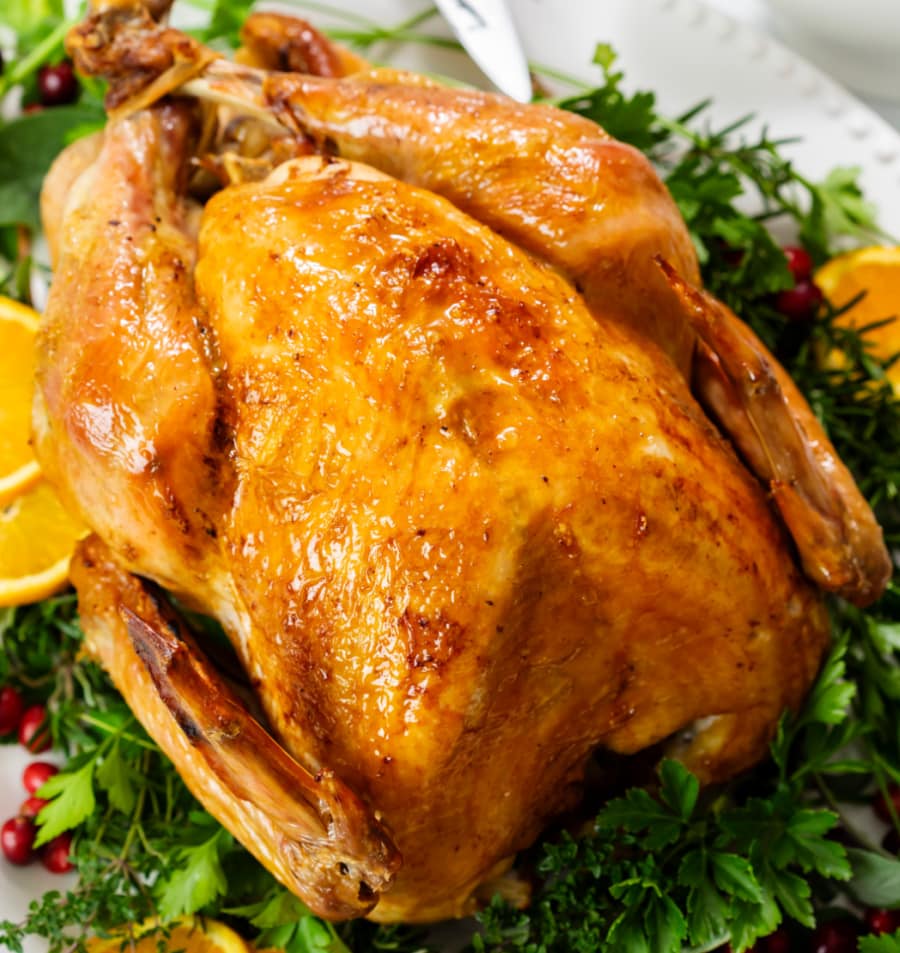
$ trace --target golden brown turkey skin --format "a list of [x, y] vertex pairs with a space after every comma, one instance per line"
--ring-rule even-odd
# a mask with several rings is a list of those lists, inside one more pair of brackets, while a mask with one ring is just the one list
[[514, 103], [506, 97], [465, 89], [448, 89], [412, 74], [388, 70], [375, 70], [340, 80], [275, 72], [264, 81], [265, 94], [280, 116], [347, 158], [371, 164], [393, 176], [439, 193], [468, 214], [569, 275], [590, 304], [608, 317], [619, 317], [660, 345], [684, 372], [690, 365], [693, 341], [690, 329], [679, 320], [677, 302], [652, 260], [660, 254], [692, 283], [700, 282], [694, 247], [674, 202], [647, 159], [634, 148], [612, 138], [591, 121], [548, 105]]
[[495, 861], [528, 844], [548, 818], [573, 802], [586, 756], [597, 744], [634, 752], [705, 716], [741, 714], [716, 748], [687, 758], [705, 779], [727, 777], [759, 757], [781, 709], [797, 703], [817, 668], [827, 629], [820, 602], [797, 572], [762, 494], [700, 412], [666, 358], [612, 323], [598, 324], [565, 282], [433, 195], [338, 164], [317, 170], [315, 160], [281, 169], [266, 185], [225, 190], [206, 207], [196, 282], [226, 365], [239, 475], [234, 509], [222, 543], [250, 623], [243, 648], [260, 697], [279, 735], [290, 743], [295, 724], [311, 725], [323, 758], [382, 809], [405, 861], [395, 885], [373, 912], [378, 919], [433, 919], [466, 911], [467, 894]]
[[[35, 395], [34, 438], [49, 477], [72, 505], [90, 518], [90, 525], [125, 559], [159, 581], [191, 589], [211, 579], [207, 540], [217, 519], [213, 512], [227, 496], [229, 474], [223, 453], [214, 454], [217, 393], [197, 321], [191, 274], [196, 260], [195, 211], [182, 195], [193, 123], [186, 108], [166, 106], [129, 122], [107, 127], [97, 160], [71, 181], [76, 162], [68, 151], [58, 159], [44, 187], [44, 212], [61, 216], [59, 223], [52, 223], [55, 274], [46, 318], [40, 330], [39, 385]], [[60, 181], [68, 186], [64, 206], [54, 206], [54, 196], [61, 194]], [[185, 563], [190, 566], [195, 583], [185, 586]]]
[[[283, 122], [317, 139], [325, 151], [333, 150], [435, 192], [567, 275], [602, 321], [616, 317], [664, 350], [692, 383], [693, 392], [769, 490], [811, 580], [857, 604], [868, 605], [881, 595], [893, 570], [878, 522], [811, 409], [785, 372], [748, 327], [718, 301], [695, 294], [701, 280], [691, 238], [675, 204], [645, 155], [610, 137], [591, 121], [548, 105], [515, 103], [503, 96], [442, 87], [412, 74], [378, 70], [338, 80], [274, 72], [263, 77], [262, 90]], [[219, 60], [209, 65], [209, 74], [230, 70]]]
[[[278, 738], [300, 763], [324, 765], [383, 817], [404, 863], [371, 915], [380, 920], [431, 920], [471, 911], [473, 891], [502, 861], [534, 838], [547, 819], [575, 802], [585, 762], [596, 745], [631, 753], [709, 717], [679, 753], [706, 780], [726, 777], [760, 758], [783, 707], [797, 704], [814, 676], [828, 635], [820, 598], [800, 574], [762, 492], [706, 420], [668, 357], [621, 324], [596, 318], [564, 279], [436, 196], [348, 163], [306, 158], [283, 165], [264, 183], [227, 188], [206, 206], [196, 247], [173, 169], [187, 133], [184, 109], [164, 106], [109, 125], [92, 176], [104, 189], [74, 188], [66, 210], [57, 274], [44, 327], [36, 430], [41, 461], [129, 570], [152, 576], [224, 622]], [[266, 844], [235, 820], [242, 811], [217, 813], [279, 875], [277, 830]], [[206, 767], [186, 758], [189, 782], [204, 800]], [[337, 915], [301, 885], [294, 887], [315, 909]], [[174, 721], [157, 738], [171, 748]]]

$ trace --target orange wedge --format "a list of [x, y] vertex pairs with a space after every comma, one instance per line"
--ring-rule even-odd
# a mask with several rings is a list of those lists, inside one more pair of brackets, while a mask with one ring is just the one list
[[125, 929], [106, 939], [94, 938], [87, 943], [91, 953], [121, 953], [122, 949], [136, 953], [157, 953], [162, 941], [162, 949], [187, 953], [249, 953], [250, 948], [238, 934], [223, 923], [211, 919], [186, 918], [169, 926], [165, 934], [161, 929], [155, 929], [152, 922], [137, 924], [131, 929]]
[[[872, 345], [872, 352], [881, 359], [886, 359], [900, 351], [900, 247], [869, 247], [843, 254], [831, 260], [816, 273], [815, 280], [825, 295], [835, 307], [843, 307], [864, 291], [866, 295], [841, 316], [838, 321], [854, 327], [860, 327], [892, 317], [897, 319], [873, 330], [867, 336]], [[900, 394], [900, 360], [891, 366], [888, 375], [896, 391]]]
[[19, 494], [0, 508], [0, 606], [22, 605], [43, 599], [63, 586], [68, 578], [69, 561], [75, 542], [87, 533], [87, 529], [67, 512], [47, 480], [40, 479], [31, 489]]
[[34, 366], [34, 343], [39, 317], [35, 311], [11, 299], [0, 296], [0, 507], [35, 483], [40, 478], [40, 471], [31, 449], [29, 440]]

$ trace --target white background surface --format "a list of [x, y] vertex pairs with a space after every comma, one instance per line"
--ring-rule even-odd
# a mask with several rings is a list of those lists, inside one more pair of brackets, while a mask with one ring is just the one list
[[[795, 27], [774, 12], [764, 0], [707, 0], [709, 5], [744, 22], [763, 33], [778, 39], [802, 54], [825, 72], [833, 73], [836, 65], [830, 60], [834, 54], [816, 46], [815, 41], [799, 35]], [[887, 97], [860, 93], [861, 98], [890, 122], [895, 128], [900, 129], [900, 50], [898, 50], [896, 61], [895, 95], [892, 102]], [[900, 7], [896, 2], [895, 16], [900, 21]]]
[[[774, 27], [761, 0], [712, 0], [709, 8], [694, 0], [511, 0], [528, 54], [534, 60], [595, 80], [598, 74], [588, 66], [596, 42], [609, 41], [616, 47], [630, 86], [656, 90], [662, 110], [674, 115], [704, 99], [714, 97], [713, 116], [723, 123], [753, 112], [776, 136], [800, 136], [803, 141], [791, 149], [801, 170], [815, 179], [837, 164], [861, 166], [867, 192], [881, 208], [883, 226], [900, 236], [900, 137], [890, 126], [814, 68], [796, 58], [764, 32]], [[11, 867], [0, 857], [0, 918], [21, 918], [29, 898], [48, 888], [64, 886], [71, 879], [50, 876], [38, 865], [24, 869]], [[0, 749], [0, 821], [14, 814], [26, 796], [21, 786], [21, 772], [28, 759], [19, 748]], [[409, 51], [377, 50], [379, 59], [395, 55], [405, 65], [449, 73], [465, 73], [472, 80], [478, 75], [462, 67], [457, 54], [432, 54], [419, 48]], [[345, 5], [373, 20], [394, 23], [424, 7], [424, 0], [346, 0]], [[764, 31], [749, 30], [742, 21], [750, 22]], [[900, 124], [900, 109], [896, 116], [885, 110]]]

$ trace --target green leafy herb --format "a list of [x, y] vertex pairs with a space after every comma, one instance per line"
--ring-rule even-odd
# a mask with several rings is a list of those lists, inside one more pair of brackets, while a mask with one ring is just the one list
[[18, 118], [0, 127], [0, 225], [20, 224], [33, 229], [39, 228], [38, 211], [38, 198], [43, 180], [54, 158], [71, 139], [74, 133], [82, 134], [89, 128], [100, 128], [104, 121], [103, 111], [94, 104], [57, 107]]
[[593, 833], [577, 841], [565, 836], [559, 844], [545, 846], [539, 869], [546, 880], [528, 913], [513, 911], [498, 900], [480, 916], [486, 932], [473, 948], [494, 951], [520, 950], [535, 951], [646, 949], [674, 953], [685, 943], [700, 949], [730, 936], [735, 950], [747, 949], [758, 938], [775, 930], [785, 915], [809, 927], [815, 923], [808, 875], [842, 881], [852, 876], [845, 848], [828, 837], [839, 821], [837, 813], [806, 807], [805, 787], [800, 779], [789, 779], [787, 768], [804, 739], [803, 731], [820, 723], [808, 708], [800, 718], [787, 722], [778, 742], [783, 770], [765, 794], [741, 801], [720, 793], [715, 802], [699, 805], [696, 779], [678, 762], [663, 761], [657, 795], [634, 788], [608, 805], [597, 817]]
[[94, 794], [94, 774], [96, 761], [94, 757], [89, 757], [81, 767], [61, 773], [49, 779], [40, 790], [39, 796], [53, 799], [41, 812], [38, 818], [40, 829], [35, 843], [38, 847], [64, 831], [77, 827], [93, 814], [97, 803]]
[[6, 0], [3, 11], [4, 23], [18, 35], [27, 35], [32, 34], [46, 22], [62, 19], [63, 13], [63, 7], [62, 0]]
[[117, 740], [101, 761], [95, 772], [96, 782], [105, 793], [111, 806], [127, 816], [133, 811], [136, 801], [136, 787], [140, 782], [133, 769], [122, 754], [121, 746]]
[[886, 857], [872, 851], [866, 851], [852, 848], [847, 851], [854, 872], [850, 890], [859, 901], [869, 906], [879, 908], [900, 908], [900, 859], [893, 857]]
[[239, 33], [253, 5], [253, 0], [216, 0], [212, 9], [208, 26], [199, 33], [204, 41], [233, 48], [237, 48], [240, 44]]
[[835, 236], [847, 235], [855, 237], [867, 238], [872, 236], [876, 209], [873, 204], [865, 200], [858, 183], [860, 170], [856, 168], [835, 168], [828, 174], [823, 182], [817, 186], [807, 185], [811, 202], [809, 212], [800, 223], [799, 238], [809, 247], [825, 258], [830, 250], [830, 239]]
[[602, 116], [604, 127], [609, 134], [645, 151], [652, 150], [668, 138], [669, 133], [659, 122], [655, 110], [655, 95], [649, 92], [638, 92], [629, 97], [620, 89], [624, 74], [612, 71], [617, 58], [614, 50], [607, 44], [597, 44], [593, 62], [602, 68], [606, 81], [602, 86], [561, 102], [561, 106], [591, 118]]
[[900, 953], [900, 930], [892, 935], [868, 936], [861, 938], [859, 944], [859, 953]]
[[0, 291], [22, 300], [29, 300], [29, 278], [33, 266], [31, 237], [39, 228], [39, 196], [43, 179], [53, 160], [63, 147], [73, 140], [103, 126], [104, 115], [99, 103], [87, 102], [70, 106], [62, 106], [18, 118], [6, 123], [0, 122]]
[[174, 855], [175, 866], [162, 881], [157, 892], [159, 896], [159, 914], [166, 921], [197, 912], [227, 893], [228, 884], [222, 868], [222, 855], [232, 844], [232, 837], [214, 822], [210, 823], [207, 815], [202, 824], [196, 818], [192, 831], [195, 836], [199, 832], [205, 834], [210, 827], [213, 832], [195, 845], [179, 848]]

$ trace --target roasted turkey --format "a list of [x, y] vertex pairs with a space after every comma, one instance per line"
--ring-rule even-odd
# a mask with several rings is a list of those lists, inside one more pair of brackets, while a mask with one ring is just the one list
[[[551, 818], [578, 803], [587, 762], [598, 748], [627, 755], [658, 744], [708, 782], [728, 778], [762, 757], [783, 708], [798, 706], [816, 673], [829, 636], [821, 587], [866, 604], [884, 588], [889, 566], [877, 523], [804, 402], [773, 358], [734, 315], [702, 291], [689, 235], [665, 189], [643, 156], [577, 116], [368, 67], [297, 20], [262, 13], [249, 19], [239, 62], [231, 63], [127, 4], [96, 10], [68, 41], [81, 70], [110, 78], [110, 120], [103, 133], [64, 152], [45, 183], [44, 214], [56, 271], [42, 330], [33, 431], [45, 472], [93, 530], [72, 564], [87, 644], [200, 800], [284, 883], [322, 916], [426, 921], [465, 914]], [[235, 684], [176, 612], [169, 596], [220, 621], [241, 662], [247, 685]]]

